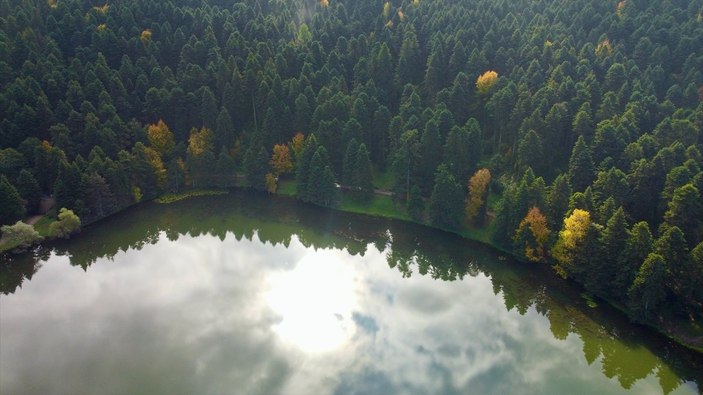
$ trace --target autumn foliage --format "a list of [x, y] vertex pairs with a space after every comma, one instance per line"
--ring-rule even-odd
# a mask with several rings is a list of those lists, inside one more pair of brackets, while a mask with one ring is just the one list
[[526, 216], [520, 223], [516, 232], [514, 240], [520, 249], [524, 248], [523, 252], [525, 257], [529, 260], [535, 262], [545, 261], [546, 257], [546, 248], [550, 232], [547, 225], [547, 219], [542, 213], [538, 207], [534, 206], [528, 212]]
[[275, 176], [271, 173], [267, 173], [265, 177], [266, 190], [270, 193], [275, 193], [277, 190], [277, 177]]
[[560, 231], [559, 236], [553, 251], [553, 255], [559, 263], [554, 268], [560, 276], [567, 278], [570, 267], [573, 265], [575, 259], [579, 254], [585, 242], [591, 222], [590, 212], [580, 209], [575, 209], [572, 214], [564, 219], [564, 225], [562, 230]]
[[288, 146], [282, 144], [278, 144], [273, 147], [273, 153], [270, 162], [272, 168], [274, 172], [274, 177], [278, 177], [279, 175], [284, 174], [290, 173], [293, 169], [293, 165], [290, 153]]
[[494, 87], [498, 80], [498, 73], [494, 71], [490, 70], [484, 73], [477, 78], [476, 85], [477, 90], [479, 94], [486, 94]]
[[152, 124], [147, 127], [147, 138], [150, 147], [161, 155], [167, 155], [171, 153], [175, 147], [174, 136], [164, 121], [160, 119], [156, 124]]
[[194, 157], [198, 157], [202, 155], [205, 151], [212, 151], [213, 147], [213, 140], [214, 136], [212, 131], [209, 128], [203, 127], [199, 130], [193, 128], [190, 133], [188, 141], [188, 147], [187, 149], [188, 153]]
[[480, 213], [484, 209], [488, 193], [488, 189], [491, 179], [491, 174], [489, 170], [484, 168], [477, 171], [470, 179], [468, 183], [468, 200], [466, 204], [466, 214], [468, 222], [476, 222]]

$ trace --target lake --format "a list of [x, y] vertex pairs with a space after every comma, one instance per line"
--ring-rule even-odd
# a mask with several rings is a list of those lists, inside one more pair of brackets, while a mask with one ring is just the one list
[[590, 307], [577, 285], [557, 279], [547, 267], [515, 261], [492, 249], [448, 233], [413, 224], [339, 212], [305, 205], [290, 199], [235, 191], [228, 195], [201, 197], [166, 205], [145, 203], [91, 226], [73, 240], [54, 243], [0, 266], [0, 394], [561, 394], [699, 394], [703, 392], [703, 358], [644, 328], [630, 324], [624, 315], [601, 303]]

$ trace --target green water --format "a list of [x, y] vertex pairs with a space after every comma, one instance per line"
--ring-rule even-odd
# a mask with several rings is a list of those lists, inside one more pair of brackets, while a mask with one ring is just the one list
[[700, 355], [685, 350], [646, 329], [630, 325], [622, 315], [601, 303], [592, 309], [574, 286], [555, 279], [548, 269], [513, 261], [486, 247], [422, 226], [336, 212], [303, 205], [291, 200], [236, 192], [226, 196], [201, 197], [168, 205], [145, 204], [86, 229], [81, 236], [0, 265], [0, 394], [541, 394], [697, 394], [703, 386], [703, 361]]

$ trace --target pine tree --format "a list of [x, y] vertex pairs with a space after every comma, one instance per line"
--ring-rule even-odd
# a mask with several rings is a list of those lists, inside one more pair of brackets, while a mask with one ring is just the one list
[[621, 206], [612, 215], [608, 221], [601, 235], [600, 242], [602, 246], [602, 257], [596, 259], [591, 268], [593, 272], [590, 277], [591, 281], [588, 287], [591, 291], [599, 295], [610, 297], [617, 296], [615, 288], [618, 270], [625, 266], [626, 257], [624, 253], [628, 242], [629, 234], [627, 222], [624, 210]]
[[640, 268], [634, 281], [628, 292], [630, 300], [630, 308], [633, 318], [638, 321], [645, 322], [653, 319], [657, 314], [666, 299], [666, 290], [664, 285], [666, 281], [666, 263], [663, 257], [655, 253], [650, 253]]
[[424, 215], [425, 206], [420, 189], [417, 185], [413, 185], [413, 186], [410, 190], [408, 201], [406, 207], [407, 212], [409, 216], [413, 219], [417, 221], [421, 221], [423, 219]]
[[24, 216], [25, 212], [24, 202], [16, 188], [11, 184], [4, 175], [0, 175], [0, 224], [10, 224], [20, 219]]
[[446, 165], [442, 164], [437, 169], [435, 179], [435, 183], [431, 197], [429, 207], [429, 213], [432, 224], [441, 228], [457, 229], [460, 225], [462, 216], [464, 195], [460, 185], [449, 171]]
[[357, 160], [357, 156], [359, 149], [359, 144], [356, 139], [352, 138], [349, 142], [347, 146], [346, 151], [343, 162], [342, 169], [342, 184], [348, 186], [354, 186], [354, 174], [356, 170]]
[[590, 185], [594, 178], [594, 165], [590, 150], [586, 144], [583, 137], [579, 137], [573, 149], [569, 163], [568, 172], [570, 184], [575, 191], [583, 191]]
[[42, 194], [40, 187], [35, 177], [26, 169], [22, 169], [19, 174], [16, 184], [16, 188], [20, 195], [26, 202], [26, 206], [28, 213], [33, 213], [38, 212]]
[[358, 188], [357, 195], [360, 200], [365, 201], [370, 200], [373, 196], [374, 191], [373, 182], [372, 166], [369, 152], [366, 147], [366, 145], [362, 143], [359, 147], [356, 157], [356, 163], [353, 181], [353, 185]]
[[225, 146], [223, 146], [219, 154], [217, 161], [215, 170], [217, 174], [217, 186], [224, 188], [229, 187], [234, 185], [235, 167], [235, 163], [231, 156], [229, 155]]

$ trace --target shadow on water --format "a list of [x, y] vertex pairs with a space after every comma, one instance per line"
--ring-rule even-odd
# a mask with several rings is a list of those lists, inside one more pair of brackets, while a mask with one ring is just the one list
[[489, 247], [463, 239], [456, 235], [409, 223], [338, 212], [302, 204], [291, 199], [252, 194], [242, 191], [234, 191], [229, 195], [196, 198], [167, 205], [148, 203], [133, 208], [91, 226], [79, 237], [73, 240], [56, 242], [40, 247], [31, 254], [12, 257], [0, 263], [0, 291], [5, 294], [13, 293], [32, 277], [51, 254], [69, 256], [72, 264], [87, 271], [97, 259], [110, 259], [120, 252], [155, 244], [163, 234], [171, 241], [184, 236], [214, 235], [223, 239], [229, 234], [250, 240], [256, 235], [261, 242], [288, 246], [295, 235], [305, 247], [345, 249], [352, 255], [364, 254], [370, 244], [380, 251], [386, 251], [388, 265], [407, 277], [417, 274], [444, 281], [453, 281], [482, 273], [491, 279], [494, 294], [501, 295], [507, 310], [515, 310], [523, 316], [531, 309], [548, 318], [553, 338], [563, 340], [572, 335], [579, 336], [583, 345], [582, 353], [589, 364], [600, 361], [603, 375], [615, 379], [626, 389], [654, 372], [664, 393], [670, 393], [685, 382], [695, 382], [699, 393], [703, 393], [703, 356], [674, 343], [648, 329], [631, 324], [623, 314], [608, 306], [589, 307], [576, 286], [557, 279], [548, 268], [517, 262], [496, 252]]

